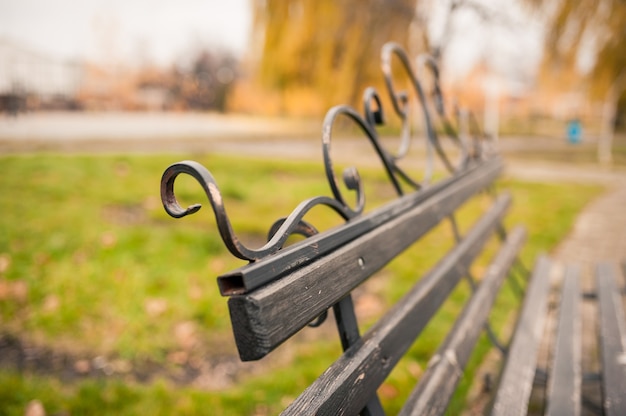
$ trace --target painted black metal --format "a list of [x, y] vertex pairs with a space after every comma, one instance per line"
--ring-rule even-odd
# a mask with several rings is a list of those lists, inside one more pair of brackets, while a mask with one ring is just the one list
[[543, 368], [537, 367], [535, 371], [534, 377], [533, 380], [533, 384], [536, 385], [544, 387], [547, 385], [549, 378], [549, 374], [547, 370]]
[[582, 406], [590, 412], [595, 415], [601, 415], [603, 414], [603, 410], [601, 405], [594, 401], [583, 395], [581, 401], [582, 399]]
[[183, 161], [169, 166], [164, 173], [161, 182], [161, 192], [162, 200], [165, 210], [173, 217], [180, 218], [198, 211], [202, 205], [196, 204], [184, 209], [178, 204], [174, 192], [174, 184], [177, 177], [181, 174], [188, 174], [199, 182], [206, 194], [213, 208], [219, 232], [226, 246], [235, 257], [247, 260], [254, 261], [275, 253], [280, 250], [289, 236], [294, 233], [295, 229], [303, 226], [302, 217], [315, 206], [322, 205], [330, 207], [346, 219], [352, 215], [348, 208], [340, 204], [337, 200], [327, 197], [321, 197], [311, 198], [299, 204], [292, 214], [284, 220], [280, 227], [267, 244], [258, 249], [251, 249], [247, 247], [236, 237], [226, 211], [222, 195], [212, 174], [202, 165], [193, 161]]
[[[248, 247], [235, 235], [216, 181], [205, 167], [194, 161], [184, 161], [168, 166], [161, 179], [161, 196], [164, 208], [172, 216], [178, 218], [197, 212], [201, 207], [198, 203], [183, 209], [178, 202], [174, 190], [176, 179], [182, 174], [191, 176], [200, 184], [212, 207], [220, 235], [226, 247], [235, 257], [249, 261], [248, 265], [220, 276], [217, 281], [221, 294], [231, 297], [228, 302], [235, 337], [242, 360], [259, 359], [307, 324], [317, 326], [323, 322], [332, 306], [345, 355], [329, 371], [337, 371], [333, 384], [346, 377], [339, 362], [344, 359], [365, 361], [345, 370], [347, 375], [363, 386], [347, 393], [348, 383], [331, 392], [332, 398], [320, 408], [337, 415], [336, 394], [345, 394], [341, 399], [349, 413], [359, 412], [363, 415], [380, 415], [384, 413], [375, 393], [376, 388], [423, 326], [463, 275], [491, 232], [497, 229], [503, 238], [502, 218], [510, 203], [510, 196], [503, 195], [495, 199], [494, 206], [464, 238], [459, 235], [453, 212], [467, 200], [495, 182], [503, 167], [502, 161], [490, 151], [490, 144], [483, 136], [474, 117], [455, 108], [451, 114], [445, 106], [436, 63], [431, 57], [421, 57], [418, 64], [432, 72], [434, 79], [432, 96], [426, 93], [405, 52], [396, 43], [387, 43], [381, 51], [382, 70], [395, 115], [402, 121], [400, 146], [394, 154], [382, 145], [377, 129], [385, 120], [381, 97], [374, 88], [365, 89], [363, 100], [363, 115], [347, 105], [335, 106], [328, 111], [322, 126], [322, 146], [324, 167], [332, 196], [316, 196], [303, 201], [287, 216], [279, 219], [271, 226], [267, 243], [257, 248]], [[437, 224], [445, 217], [451, 219], [457, 245], [404, 300], [404, 309], [399, 305], [364, 338], [360, 337], [351, 291]], [[369, 141], [399, 198], [364, 215], [365, 197], [363, 184], [356, 167], [347, 168], [341, 175], [344, 186], [356, 195], [356, 203], [352, 205], [342, 192], [331, 155], [332, 131], [339, 117], [353, 123]], [[411, 107], [416, 103], [420, 106], [427, 137], [425, 170], [420, 178], [413, 177], [398, 163], [409, 151], [413, 134], [411, 115], [417, 114]], [[342, 226], [320, 233], [303, 218], [311, 209], [320, 205], [329, 208], [346, 222]], [[460, 151], [459, 161], [452, 163], [443, 146], [435, 122], [439, 123], [444, 133]], [[452, 176], [431, 185], [435, 155]], [[395, 76], [401, 73], [408, 79], [411, 91], [397, 90]], [[306, 240], [288, 247], [282, 247], [291, 234], [305, 235]], [[373, 368], [371, 373], [353, 373], [364, 366]], [[429, 108], [431, 100], [435, 110], [431, 115]], [[368, 350], [374, 344], [380, 351]], [[401, 71], [392, 66], [399, 62]], [[415, 314], [409, 317], [407, 307]]]
[[[437, 74], [435, 83], [438, 114], [450, 127], [454, 141], [462, 148], [462, 159], [458, 166], [453, 166], [442, 147], [428, 111], [427, 98], [405, 52], [396, 43], [387, 43], [383, 48], [381, 55], [383, 72], [395, 113], [402, 119], [401, 149], [395, 155], [385, 149], [380, 140], [375, 126], [384, 123], [383, 111], [379, 95], [374, 88], [368, 88], [364, 95], [364, 116], [360, 115], [355, 109], [345, 105], [335, 106], [328, 111], [322, 126], [322, 147], [326, 174], [333, 197], [315, 197], [302, 202], [287, 218], [268, 243], [257, 249], [246, 247], [235, 235], [226, 212], [223, 199], [215, 180], [208, 170], [196, 162], [186, 161], [176, 163], [167, 168], [161, 180], [161, 196], [164, 208], [172, 216], [178, 218], [197, 212], [200, 208], [199, 203], [183, 209], [179, 204], [174, 193], [174, 182], [180, 174], [190, 175], [200, 183], [210, 202], [216, 218], [219, 232], [226, 246], [234, 256], [254, 262], [277, 252], [296, 226], [301, 225], [302, 217], [313, 207], [319, 205], [328, 206], [346, 220], [359, 216], [363, 211], [365, 200], [362, 183], [356, 168], [348, 168], [343, 175], [344, 184], [357, 195], [356, 207], [351, 207], [343, 195], [334, 171], [331, 153], [332, 128], [338, 117], [343, 116], [358, 126], [372, 145], [398, 194], [404, 194], [402, 182], [412, 190], [424, 188], [430, 181], [434, 162], [432, 148], [436, 150], [438, 156], [451, 173], [455, 173], [465, 167], [473, 160], [479, 160], [487, 156], [487, 152], [478, 153], [469, 151], [467, 143], [460, 140], [443, 112], [443, 98], [438, 78], [438, 71], [434, 63], [427, 59], [430, 68]], [[404, 157], [409, 148], [411, 140], [411, 128], [409, 116], [412, 112], [408, 91], [396, 91], [393, 79], [392, 61], [394, 56], [398, 58], [418, 100], [426, 124], [427, 142], [427, 167], [422, 180], [415, 180], [396, 163]]]
[[[333, 310], [335, 317], [337, 327], [340, 337], [341, 344], [344, 351], [348, 350], [351, 346], [356, 344], [360, 340], [360, 335], [358, 325], [351, 294], [349, 294], [333, 306]], [[361, 416], [377, 416], [384, 415], [384, 411], [376, 393], [361, 412]]]
[[428, 188], [404, 196], [374, 211], [354, 219], [340, 227], [319, 234], [279, 251], [274, 255], [225, 274], [218, 278], [218, 284], [222, 295], [234, 295], [243, 294], [277, 279], [290, 271], [301, 267], [313, 261], [369, 232], [419, 206], [429, 202], [434, 207], [433, 198], [445, 192], [449, 200], [438, 199], [435, 204], [449, 213], [453, 207], [448, 205], [451, 198], [458, 198], [451, 194], [458, 192], [469, 198], [474, 190], [478, 191], [492, 183], [502, 171], [503, 167], [501, 159], [496, 157]]
[[[343, 350], [345, 351], [351, 346], [355, 344], [360, 338], [359, 328], [351, 294], [347, 294], [343, 299], [333, 305], [333, 310], [339, 335]], [[383, 416], [384, 412], [378, 396], [374, 395], [365, 408], [361, 412], [361, 416]], [[299, 226], [293, 230], [293, 234], [299, 234], [308, 238], [312, 237], [318, 233], [317, 229], [311, 225], [301, 221]], [[280, 219], [273, 224], [268, 234], [268, 241], [270, 241], [287, 219]], [[309, 327], [316, 327], [322, 324], [325, 320], [328, 314], [327, 309], [313, 321], [308, 324]]]
[[285, 410], [284, 415], [299, 415], [306, 414], [329, 415], [356, 414], [365, 406], [368, 400], [374, 393], [460, 280], [466, 273], [468, 268], [505, 214], [510, 202], [509, 197], [500, 197], [494, 205], [474, 226], [467, 234], [461, 243], [457, 245], [428, 273], [380, 320], [352, 347], [327, 370], [300, 396]]
[[[454, 165], [444, 151], [436, 129], [434, 130], [435, 140], [433, 140], [433, 144], [436, 151], [448, 171], [453, 172], [463, 168], [464, 164], [469, 160], [470, 152], [470, 147], [467, 142], [463, 142], [459, 134], [460, 128], [460, 120], [458, 115], [456, 122], [457, 126], [455, 127], [447, 114], [442, 90], [440, 84], [440, 75], [437, 63], [433, 57], [429, 55], [422, 55], [418, 57], [418, 68], [421, 69], [425, 68], [431, 72], [434, 78], [433, 89], [431, 93], [433, 104], [435, 110], [432, 114], [438, 119], [441, 129], [454, 145], [462, 152], [458, 162]], [[457, 115], [458, 111], [454, 111]]]
[[[345, 351], [357, 342], [361, 337], [352, 299], [352, 294], [348, 293], [343, 299], [333, 305], [333, 310], [342, 348]], [[361, 412], [361, 416], [383, 416], [385, 413], [377, 395], [374, 395], [367, 405]], [[317, 229], [311, 225], [301, 221], [300, 226], [295, 228], [293, 232], [309, 238], [319, 233]], [[280, 228], [286, 220], [286, 218], [281, 218], [272, 225], [268, 234], [268, 240], [271, 240], [274, 235], [279, 232]], [[313, 327], [320, 326], [326, 319], [328, 315], [328, 311], [326, 310], [312, 322], [309, 322], [308, 326]]]

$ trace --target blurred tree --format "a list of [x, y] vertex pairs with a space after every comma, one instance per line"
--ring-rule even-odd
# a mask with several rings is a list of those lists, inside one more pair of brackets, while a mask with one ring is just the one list
[[222, 112], [226, 110], [226, 100], [237, 74], [237, 60], [227, 53], [211, 51], [203, 49], [196, 54], [188, 67], [173, 67], [172, 72], [172, 81], [170, 87], [170, 93], [176, 100], [181, 102], [184, 108], [200, 110], [214, 109]]
[[557, 0], [549, 2], [543, 2], [539, 0], [527, 0], [531, 5], [545, 13], [547, 25], [546, 53], [544, 63], [544, 71], [561, 71], [565, 68], [575, 68], [577, 64], [587, 64], [590, 69], [587, 76], [591, 94], [604, 99], [602, 124], [598, 149], [598, 158], [601, 163], [610, 163], [612, 145], [618, 114], [624, 113], [625, 107], [619, 107], [620, 102], [624, 104], [626, 100], [620, 100], [626, 93], [626, 22], [626, 3], [622, 0]]
[[410, 27], [415, 17], [416, 0], [338, 0], [267, 0], [253, 2], [255, 32], [263, 39], [258, 46], [262, 52], [259, 57], [259, 73], [261, 84], [280, 91], [302, 88], [312, 89], [318, 93], [325, 106], [342, 102], [356, 104], [365, 85], [376, 84], [382, 79], [378, 65], [372, 64], [378, 58], [382, 45], [389, 41], [395, 41], [403, 45], [409, 45]]

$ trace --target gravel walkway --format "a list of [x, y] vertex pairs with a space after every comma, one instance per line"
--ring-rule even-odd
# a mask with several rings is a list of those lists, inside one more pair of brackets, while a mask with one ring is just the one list
[[615, 188], [594, 201], [580, 214], [572, 231], [568, 238], [563, 241], [554, 254], [556, 259], [568, 262], [574, 261], [588, 266], [597, 260], [626, 261], [626, 176], [616, 183], [612, 184]]

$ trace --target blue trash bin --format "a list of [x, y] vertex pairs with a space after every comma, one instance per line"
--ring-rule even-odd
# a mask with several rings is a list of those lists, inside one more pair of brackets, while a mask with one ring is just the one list
[[582, 125], [578, 119], [574, 119], [569, 121], [567, 125], [567, 139], [570, 144], [577, 144], [581, 142], [582, 136]]

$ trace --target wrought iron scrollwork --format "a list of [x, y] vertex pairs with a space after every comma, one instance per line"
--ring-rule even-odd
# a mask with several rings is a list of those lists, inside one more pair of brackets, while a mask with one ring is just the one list
[[[409, 58], [401, 47], [393, 42], [384, 45], [381, 55], [383, 75], [395, 114], [399, 117], [402, 123], [400, 145], [396, 153], [391, 153], [383, 147], [376, 129], [386, 122], [380, 96], [374, 88], [366, 89], [363, 96], [363, 116], [350, 106], [342, 105], [331, 108], [325, 116], [322, 129], [322, 147], [325, 170], [333, 197], [322, 196], [314, 197], [302, 202], [286, 217], [279, 220], [272, 226], [267, 243], [258, 248], [249, 248], [237, 238], [227, 214], [222, 195], [214, 178], [205, 167], [195, 161], [184, 161], [171, 165], [165, 170], [161, 182], [161, 198], [166, 212], [177, 219], [196, 212], [201, 208], [199, 203], [185, 208], [181, 207], [175, 196], [174, 185], [177, 177], [181, 174], [190, 175], [200, 184], [208, 198], [215, 216], [219, 232], [227, 248], [235, 257], [253, 262], [273, 254], [282, 248], [289, 236], [295, 233], [309, 236], [318, 232], [302, 218], [314, 207], [321, 205], [329, 207], [347, 221], [360, 215], [364, 211], [365, 199], [362, 181], [356, 168], [351, 167], [343, 171], [343, 182], [347, 189], [356, 193], [356, 202], [354, 206], [350, 206], [343, 194], [335, 173], [331, 152], [332, 131], [338, 116], [346, 117], [364, 133], [381, 161], [389, 179], [398, 195], [404, 194], [403, 185], [417, 191], [430, 182], [433, 170], [433, 148], [447, 169], [452, 173], [467, 163], [473, 157], [479, 157], [483, 147], [476, 146], [470, 150], [447, 116], [439, 83], [439, 72], [435, 61], [427, 57], [419, 58], [418, 64], [424, 65], [432, 71], [435, 78], [433, 98], [438, 119], [442, 121], [445, 132], [462, 151], [462, 165], [453, 166], [440, 143], [427, 104], [427, 97], [411, 65]], [[398, 162], [408, 153], [412, 139], [411, 104], [408, 91], [397, 91], [392, 68], [392, 59], [395, 55], [398, 59], [415, 93], [425, 121], [427, 158], [425, 171], [421, 181], [411, 178], [408, 173], [399, 167]], [[468, 136], [476, 120], [469, 118]]]
[[[440, 81], [440, 72], [436, 61], [431, 55], [423, 54], [417, 57], [418, 69], [421, 71], [428, 70], [432, 73], [433, 81], [432, 90], [430, 94], [433, 104], [434, 110], [434, 116], [438, 119], [443, 131], [442, 132], [461, 153], [457, 163], [453, 163], [444, 150], [436, 128], [432, 130], [433, 140], [434, 147], [440, 159], [448, 171], [452, 173], [466, 166], [469, 161], [469, 157], [468, 142], [462, 138], [465, 136], [461, 130], [461, 113], [457, 106], [453, 106], [453, 113], [456, 117], [456, 128], [447, 113]], [[425, 101], [424, 105], [428, 105]]]
[[402, 132], [400, 149], [396, 157], [396, 161], [405, 156], [409, 149], [412, 136], [411, 131], [409, 91], [397, 91], [395, 82], [394, 81], [392, 61], [394, 56], [400, 61], [402, 69], [409, 81], [417, 97], [421, 109], [426, 131], [427, 147], [426, 168], [422, 182], [424, 184], [430, 183], [434, 169], [433, 164], [432, 149], [437, 139], [432, 120], [427, 108], [425, 95], [421, 83], [417, 78], [407, 55], [403, 48], [395, 42], [389, 42], [384, 45], [381, 52], [382, 71], [387, 89], [395, 112], [402, 122]]
[[180, 218], [196, 212], [202, 207], [199, 203], [182, 209], [176, 198], [174, 191], [174, 184], [177, 177], [183, 173], [192, 176], [203, 188], [212, 206], [220, 234], [227, 248], [235, 257], [251, 261], [255, 261], [275, 253], [282, 247], [289, 236], [295, 233], [305, 234], [308, 224], [302, 220], [305, 214], [315, 206], [322, 205], [330, 207], [345, 219], [350, 218], [352, 214], [348, 209], [332, 198], [322, 196], [308, 199], [300, 203], [288, 217], [281, 221], [280, 225], [266, 244], [257, 249], [248, 248], [236, 237], [226, 211], [222, 195], [213, 176], [205, 167], [195, 161], [183, 161], [170, 166], [165, 170], [161, 182], [161, 198], [166, 212], [173, 217]]

